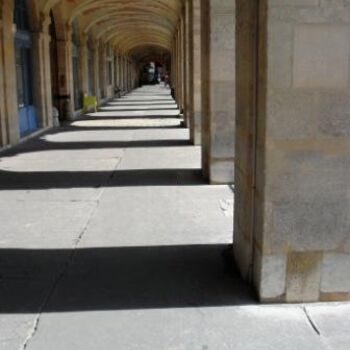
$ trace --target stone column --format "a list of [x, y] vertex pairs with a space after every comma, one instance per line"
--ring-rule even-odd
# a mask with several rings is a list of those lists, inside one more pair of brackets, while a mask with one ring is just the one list
[[173, 87], [176, 80], [176, 44], [176, 40], [174, 36], [174, 38], [172, 47], [171, 58], [171, 64], [170, 81], [170, 86]]
[[81, 69], [80, 70], [82, 89], [84, 94], [87, 94], [89, 90], [89, 79], [88, 74], [89, 76], [88, 61], [88, 38], [87, 34], [84, 33], [81, 37], [80, 44], [80, 54], [79, 52], [80, 60], [80, 65]]
[[181, 82], [182, 72], [181, 53], [181, 41], [180, 28], [180, 24], [177, 31], [176, 47], [177, 53], [176, 51], [177, 71], [176, 91], [176, 97], [178, 105], [180, 109], [183, 109], [182, 98], [182, 87]]
[[102, 99], [106, 98], [107, 94], [107, 89], [106, 70], [106, 45], [102, 42], [99, 47], [100, 52], [99, 53], [99, 78], [100, 98]]
[[186, 74], [187, 70], [186, 65], [187, 67], [186, 56], [186, 36], [185, 19], [185, 15], [183, 14], [180, 21], [180, 43], [181, 41], [180, 50], [181, 74], [180, 78], [181, 92], [181, 109], [184, 114], [186, 128], [188, 125], [188, 120], [186, 115], [187, 99], [187, 95]]
[[130, 63], [127, 57], [126, 62], [126, 80], [127, 90], [130, 91]]
[[216, 1], [212, 0], [203, 0], [202, 5], [202, 20], [203, 24], [202, 37], [202, 71], [203, 75], [202, 94], [203, 111], [202, 118], [203, 171], [205, 177], [209, 179], [210, 183], [234, 183], [234, 154], [235, 150], [234, 143], [235, 117], [235, 2], [231, 0]]
[[[250, 214], [253, 226], [252, 252], [254, 281], [261, 301], [306, 302], [324, 300], [350, 300], [350, 195], [349, 169], [350, 165], [350, 78], [350, 18], [342, 15], [349, 11], [349, 5], [344, 2], [328, 2], [310, 1], [289, 3], [268, 0], [259, 2], [260, 7], [254, 15], [259, 19], [258, 39], [255, 43], [255, 53], [244, 47], [243, 38], [239, 38], [242, 28], [238, 32], [239, 49], [246, 50], [246, 60], [239, 59], [237, 72], [248, 68], [245, 62], [254, 60], [254, 53], [257, 57], [254, 74], [246, 74], [248, 81], [244, 84], [245, 76], [239, 75], [238, 84], [242, 89], [237, 95], [239, 100], [244, 98], [249, 109], [238, 132], [255, 133], [255, 141], [249, 141], [248, 134], [237, 147], [240, 167], [244, 169], [244, 162], [253, 158], [254, 181], [250, 181], [243, 170], [240, 175], [247, 184], [247, 191], [253, 191], [254, 209]], [[246, 215], [244, 190], [239, 192], [237, 207], [243, 208], [235, 214], [236, 222]], [[239, 0], [238, 17], [246, 11], [247, 0]], [[250, 91], [249, 76], [255, 76], [255, 95]], [[252, 94], [256, 102], [248, 102]], [[242, 265], [242, 261], [236, 253], [237, 261]]]
[[13, 1], [3, 1], [1, 8], [2, 8], [2, 24], [3, 54], [2, 62], [4, 67], [3, 78], [4, 86], [3, 90], [4, 94], [3, 96], [4, 104], [3, 108], [6, 120], [7, 135], [6, 139], [6, 143], [12, 144], [16, 144], [19, 139], [18, 105], [17, 100], [17, 87], [16, 78], [15, 55], [14, 39], [15, 29], [13, 22]]
[[201, 47], [201, 0], [193, 0], [193, 36], [192, 59], [192, 74], [190, 80], [190, 88], [192, 91], [192, 118], [193, 122], [190, 131], [191, 142], [195, 145], [201, 145], [202, 112], [202, 95], [201, 91], [202, 83], [201, 64], [202, 66]]
[[[5, 105], [6, 101], [5, 100], [4, 81], [4, 77], [3, 48], [4, 50], [3, 44], [4, 46], [3, 39], [3, 25], [2, 18], [0, 18], [0, 148], [4, 146], [8, 143], [7, 133], [8, 133], [6, 116], [5, 115]], [[1, 0], [0, 2], [0, 6], [2, 6]]]
[[130, 92], [133, 88], [132, 79], [132, 63], [133, 62], [129, 61], [129, 86]]
[[121, 69], [122, 75], [121, 75], [123, 91], [125, 92], [126, 91], [125, 80], [125, 58], [123, 54], [121, 56]]
[[120, 58], [120, 70], [121, 76], [120, 74], [121, 85], [121, 89], [124, 93], [125, 89], [124, 80], [125, 69], [124, 64], [124, 57], [121, 53]]
[[111, 61], [111, 96], [114, 96], [114, 88], [116, 80], [115, 77], [115, 57], [113, 52], [112, 50]]
[[236, 143], [235, 160], [235, 213], [234, 236], [234, 251], [235, 257], [243, 277], [247, 280], [252, 280], [254, 261], [253, 243], [254, 237], [254, 222], [253, 218], [255, 214], [255, 171], [256, 159], [255, 155], [256, 141], [257, 106], [258, 70], [257, 72], [259, 50], [257, 38], [258, 32], [258, 7], [256, 0], [241, 0], [236, 2], [237, 8], [237, 21], [236, 44], [237, 54], [236, 58], [237, 68], [237, 101], [236, 132], [235, 139]]
[[99, 74], [99, 41], [95, 40], [93, 43], [92, 54], [93, 64], [94, 70], [93, 75], [94, 73], [93, 81], [94, 79], [94, 93], [98, 100], [100, 100], [100, 93]]
[[117, 60], [117, 67], [118, 81], [117, 79], [119, 89], [121, 90], [122, 89], [121, 82], [121, 58], [119, 53], [118, 51]]
[[53, 125], [52, 101], [51, 78], [50, 42], [51, 38], [49, 32], [49, 28], [51, 21], [50, 16], [41, 16], [39, 26], [36, 31], [33, 31], [31, 36], [32, 38], [33, 72], [33, 89], [34, 105], [36, 105], [40, 127], [49, 127]]
[[70, 26], [66, 27], [66, 31], [64, 40], [58, 40], [57, 43], [58, 74], [59, 76], [59, 106], [60, 114], [64, 119], [69, 120], [74, 120], [74, 96], [73, 89], [72, 66], [72, 45], [71, 36], [72, 30]]
[[115, 54], [115, 85], [119, 87], [119, 55], [116, 51]]
[[51, 128], [54, 124], [53, 113], [53, 100], [52, 91], [51, 68], [51, 61], [50, 50], [51, 36], [49, 30], [49, 25], [51, 22], [50, 16], [46, 16], [43, 20], [42, 26], [43, 32], [43, 53], [44, 57], [43, 61], [44, 65], [44, 84], [45, 88], [46, 116], [46, 126]]
[[193, 70], [193, 5], [192, 1], [186, 1], [185, 6], [185, 61], [185, 86], [186, 98], [185, 102], [186, 104], [185, 108], [187, 124], [190, 130], [190, 134], [194, 134], [193, 115], [193, 88], [192, 84], [193, 80], [192, 74]]
[[49, 127], [53, 125], [52, 100], [51, 77], [50, 43], [51, 39], [49, 32], [49, 28], [51, 21], [50, 16], [43, 16], [40, 20], [40, 25], [37, 31], [32, 32], [32, 44], [33, 66], [33, 90], [34, 104], [37, 108], [39, 123], [40, 127]]
[[130, 91], [133, 89], [132, 78], [133, 75], [132, 64], [131, 60], [129, 60], [129, 87]]
[[128, 66], [127, 57], [128, 56], [124, 55], [124, 73], [125, 71], [124, 78], [124, 85], [127, 92], [129, 92], [128, 85]]
[[118, 57], [116, 52], [114, 52], [114, 62], [113, 60], [114, 64], [113, 64], [114, 66], [114, 86], [117, 87], [118, 85]]
[[172, 63], [171, 82], [171, 88], [175, 88], [176, 90], [177, 78], [177, 52], [176, 33], [174, 36], [173, 48], [172, 57]]

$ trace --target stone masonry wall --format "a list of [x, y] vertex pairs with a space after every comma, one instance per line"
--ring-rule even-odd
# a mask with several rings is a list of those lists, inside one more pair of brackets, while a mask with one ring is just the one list
[[256, 209], [255, 220], [255, 280], [261, 300], [274, 301], [282, 300], [289, 302], [350, 299], [350, 78], [350, 2], [338, 0], [307, 0], [299, 1], [266, 0], [259, 15], [266, 21], [267, 36], [266, 41], [266, 90], [258, 92], [260, 100], [264, 96], [266, 117], [260, 118], [258, 124]]

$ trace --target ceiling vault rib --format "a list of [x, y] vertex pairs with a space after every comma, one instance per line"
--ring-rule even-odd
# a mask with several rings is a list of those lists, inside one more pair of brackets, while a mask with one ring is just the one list
[[78, 22], [82, 34], [90, 36], [95, 40], [99, 40], [104, 43], [116, 48], [125, 53], [135, 53], [140, 52], [140, 48], [145, 47], [154, 47], [156, 51], [161, 49], [167, 51], [171, 49], [174, 36], [184, 4], [184, 0], [98, 0], [38, 0], [42, 15], [48, 15], [52, 9], [60, 6], [65, 22], [69, 28], [74, 22]]

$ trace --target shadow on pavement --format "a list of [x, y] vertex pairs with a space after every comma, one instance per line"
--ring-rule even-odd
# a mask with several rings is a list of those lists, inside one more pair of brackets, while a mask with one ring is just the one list
[[205, 307], [256, 304], [252, 292], [239, 276], [238, 272], [233, 269], [233, 264], [225, 259], [227, 245], [213, 245], [163, 246], [82, 249], [74, 250], [36, 250], [4, 249], [0, 250], [0, 313], [26, 313], [37, 312], [39, 295], [47, 297], [42, 312], [69, 312], [74, 311], [170, 308]]

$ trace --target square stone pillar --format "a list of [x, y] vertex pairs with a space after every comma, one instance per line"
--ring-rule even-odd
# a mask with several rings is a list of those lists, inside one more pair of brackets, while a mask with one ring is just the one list
[[107, 81], [106, 76], [107, 72], [106, 67], [106, 46], [104, 43], [100, 43], [99, 48], [99, 95], [100, 99], [103, 99], [107, 97]]
[[130, 77], [130, 63], [128, 57], [126, 62], [127, 72], [127, 90], [129, 91], [131, 90]]
[[3, 105], [4, 115], [3, 120], [6, 127], [6, 143], [11, 144], [16, 144], [19, 139], [19, 126], [18, 115], [17, 92], [15, 57], [14, 37], [15, 31], [15, 27], [13, 23], [13, 1], [3, 1], [1, 5], [2, 15], [2, 30], [3, 52], [2, 63], [4, 68], [3, 73], [3, 93], [4, 107]]
[[[6, 100], [5, 102], [4, 80], [4, 75], [3, 52], [4, 46], [3, 39], [3, 23], [1, 17], [0, 20], [0, 148], [8, 144], [8, 142], [7, 131], [8, 133], [7, 124], [5, 113], [5, 106]], [[0, 6], [2, 5], [0, 1]]]
[[125, 92], [127, 91], [126, 80], [126, 60], [124, 54], [122, 56], [122, 83], [123, 91]]
[[65, 34], [65, 39], [57, 41], [57, 61], [59, 81], [59, 107], [60, 115], [63, 119], [70, 120], [74, 120], [74, 101], [72, 69], [72, 43], [71, 38], [72, 34], [72, 30], [71, 26], [67, 26]]
[[179, 26], [177, 30], [176, 37], [176, 61], [177, 67], [176, 72], [177, 70], [176, 79], [176, 88], [175, 92], [176, 96], [176, 100], [181, 111], [183, 108], [183, 101], [182, 86], [181, 82], [182, 76], [182, 71], [181, 50], [181, 32], [180, 27], [182, 26]]
[[[236, 200], [236, 228], [245, 226], [244, 214], [252, 221], [252, 257], [254, 281], [261, 300], [275, 302], [306, 302], [324, 300], [350, 300], [350, 294], [350, 134], [350, 16], [344, 16], [350, 9], [346, 2], [308, 1], [288, 2], [260, 1], [255, 15], [257, 22], [242, 19], [238, 34], [239, 47], [247, 59], [238, 59], [238, 71], [246, 71], [238, 76], [240, 91], [237, 96], [239, 100], [244, 99], [248, 110], [238, 109], [246, 115], [240, 119], [238, 133], [243, 135], [237, 146], [237, 163], [241, 169], [253, 169], [253, 175], [244, 170], [236, 174], [240, 188]], [[259, 30], [254, 34], [244, 35], [253, 48], [245, 47], [243, 37], [239, 38], [242, 30], [249, 31], [242, 26], [254, 25]], [[238, 17], [247, 12], [247, 0], [240, 0], [238, 7]], [[236, 257], [241, 266], [245, 264], [237, 253], [241, 248], [237, 246]], [[245, 246], [235, 232], [235, 244]], [[253, 134], [255, 140], [249, 140], [249, 133]], [[246, 166], [245, 162], [253, 163], [252, 167]], [[246, 204], [253, 197], [253, 205]], [[256, 65], [247, 63], [255, 59]], [[253, 196], [245, 195], [252, 190]], [[251, 83], [256, 86], [253, 93]], [[248, 1], [254, 6], [255, 1]]]
[[113, 51], [110, 59], [111, 61], [111, 93], [113, 97], [114, 95], [114, 87], [116, 83], [115, 70], [115, 57]]
[[258, 116], [257, 111], [257, 84], [259, 79], [257, 75], [258, 57], [259, 50], [257, 37], [258, 31], [258, 8], [256, 0], [241, 0], [236, 2], [237, 23], [236, 42], [236, 63], [237, 67], [236, 84], [237, 103], [236, 104], [236, 122], [235, 139], [236, 143], [235, 158], [235, 209], [234, 232], [234, 253], [241, 272], [246, 280], [252, 280], [253, 268], [253, 260], [254, 222], [253, 217], [255, 213], [255, 169], [256, 159], [255, 157], [257, 120]]
[[113, 79], [115, 88], [117, 85], [118, 87], [118, 81], [117, 83], [118, 75], [118, 71], [117, 73], [118, 65], [117, 59], [117, 55], [114, 51], [113, 62], [113, 68], [114, 74]]
[[79, 50], [80, 50], [79, 54], [80, 62], [80, 67], [81, 67], [80, 71], [81, 87], [82, 85], [83, 95], [88, 94], [89, 88], [89, 79], [88, 58], [88, 38], [87, 34], [84, 33], [81, 37]]
[[214, 0], [202, 0], [202, 7], [202, 104], [202, 135], [203, 159], [202, 163], [204, 175], [212, 184], [233, 183], [234, 179], [234, 157], [235, 149], [234, 145], [235, 123], [235, 1], [229, 0], [218, 1]]
[[100, 99], [100, 95], [99, 93], [100, 89], [99, 78], [99, 43], [96, 39], [93, 43], [92, 53], [92, 57], [94, 70], [93, 74], [94, 74], [93, 80], [94, 82], [94, 93], [98, 100]]
[[186, 73], [187, 67], [186, 69], [187, 64], [186, 59], [186, 35], [185, 18], [185, 14], [184, 12], [180, 20], [180, 52], [179, 57], [180, 61], [181, 69], [180, 81], [179, 82], [181, 86], [181, 110], [185, 115], [185, 125], [188, 126], [188, 121], [187, 117], [185, 113], [186, 112], [187, 100], [187, 96]]
[[118, 80], [118, 85], [121, 90], [123, 89], [122, 82], [122, 59], [121, 54], [118, 54], [118, 71], [119, 75]]
[[118, 85], [117, 82], [117, 56], [114, 51], [113, 54], [113, 65], [112, 63], [113, 69], [113, 97], [114, 95], [114, 90], [117, 85]]
[[193, 0], [192, 21], [193, 30], [192, 31], [193, 35], [192, 50], [192, 74], [189, 79], [190, 85], [190, 90], [192, 90], [192, 125], [190, 129], [190, 133], [191, 141], [194, 145], [201, 145], [202, 112], [202, 95], [201, 91], [202, 85], [202, 75], [201, 68], [202, 64], [201, 49], [201, 0]]
[[185, 108], [185, 115], [188, 126], [192, 135], [194, 133], [193, 110], [193, 78], [192, 74], [193, 68], [193, 8], [192, 1], [185, 1], [185, 16], [184, 20], [185, 26], [185, 89], [186, 93]]
[[119, 82], [120, 75], [119, 70], [120, 66], [119, 59], [119, 53], [116, 52], [115, 55], [116, 55], [115, 68], [115, 85], [119, 87], [120, 89], [120, 80]]
[[50, 16], [42, 16], [40, 23], [40, 27], [37, 31], [32, 33], [31, 38], [32, 36], [33, 73], [33, 91], [34, 103], [38, 112], [39, 126], [42, 127], [51, 127], [53, 124], [52, 98], [51, 81], [51, 71], [50, 48], [50, 44], [51, 38], [49, 34], [49, 28], [51, 21]]

